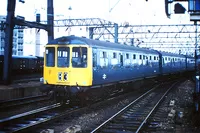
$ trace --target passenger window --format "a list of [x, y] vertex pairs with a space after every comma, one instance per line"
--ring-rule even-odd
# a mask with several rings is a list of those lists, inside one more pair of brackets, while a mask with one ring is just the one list
[[145, 59], [145, 55], [143, 55], [143, 59]]
[[113, 57], [114, 59], [117, 58], [117, 54], [115, 53], [113, 53]]
[[80, 68], [84, 68], [87, 67], [87, 48], [83, 47], [73, 47], [72, 50], [72, 67]]
[[96, 54], [93, 50], [93, 67], [96, 67], [97, 65], [97, 52]]
[[134, 53], [133, 55], [133, 59], [136, 59], [136, 55]]
[[122, 66], [124, 65], [124, 62], [123, 59], [124, 61], [123, 56], [120, 52], [119, 54], [121, 67]]
[[45, 53], [46, 51], [45, 55], [46, 53], [46, 66], [49, 67], [54, 67], [55, 65], [55, 48], [53, 47], [47, 47]]
[[107, 58], [107, 53], [105, 52], [103, 52], [103, 58]]
[[69, 67], [69, 48], [67, 47], [58, 47], [57, 54], [58, 54], [57, 59], [57, 66], [60, 67]]
[[151, 60], [151, 56], [150, 55], [149, 60]]
[[142, 59], [142, 55], [139, 55], [139, 58]]
[[164, 66], [165, 63], [164, 58], [162, 58], [162, 62]]
[[129, 54], [126, 54], [126, 59], [129, 59]]

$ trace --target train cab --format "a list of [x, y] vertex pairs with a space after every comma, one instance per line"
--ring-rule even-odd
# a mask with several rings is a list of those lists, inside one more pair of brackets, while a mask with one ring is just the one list
[[92, 84], [92, 59], [91, 54], [92, 56], [92, 50], [88, 45], [83, 42], [76, 40], [71, 40], [63, 37], [58, 39], [51, 43], [47, 44], [45, 48], [44, 61], [44, 76], [43, 83], [46, 84], [59, 86], [91, 86]]

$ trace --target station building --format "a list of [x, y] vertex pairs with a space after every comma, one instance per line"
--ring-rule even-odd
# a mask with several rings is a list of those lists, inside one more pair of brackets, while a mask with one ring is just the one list
[[[18, 55], [22, 56], [24, 52], [24, 47], [23, 49], [24, 41], [24, 30], [22, 29], [14, 29], [13, 32], [13, 55]], [[0, 55], [4, 55], [5, 39], [5, 32], [4, 30], [0, 30]], [[4, 16], [0, 15], [0, 24], [3, 20], [4, 23], [6, 20], [6, 16]]]

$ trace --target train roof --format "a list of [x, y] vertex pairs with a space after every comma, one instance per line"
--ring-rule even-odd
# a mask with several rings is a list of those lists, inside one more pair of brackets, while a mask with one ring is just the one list
[[177, 54], [168, 52], [159, 51], [160, 54], [161, 52], [162, 56], [173, 56], [174, 58], [174, 56], [178, 57], [182, 57], [185, 58], [186, 56], [181, 54]]
[[117, 49], [115, 48], [119, 49], [134, 50], [143, 52], [147, 53], [151, 53], [158, 54], [157, 51], [148, 49], [140, 48], [132, 46], [125, 45], [123, 44], [115, 43], [104, 41], [96, 40], [80, 37], [75, 36], [71, 35], [73, 36], [64, 36], [53, 40], [48, 43], [47, 45], [53, 45], [57, 44], [62, 45], [62, 44], [64, 45], [77, 44], [81, 44], [90, 45], [92, 47], [100, 47], [109, 48], [107, 47], [115, 49]]
[[[36, 59], [38, 57], [32, 56], [24, 56], [12, 55], [12, 58], [27, 58], [34, 59], [32, 58]], [[5, 56], [4, 55], [0, 55], [1, 58]]]
[[32, 58], [36, 59], [38, 57], [32, 56], [22, 56], [12, 55], [13, 58]]
[[[188, 58], [196, 58], [194, 56], [188, 55], [184, 55]], [[200, 55], [199, 54], [199, 56], [200, 56]]]

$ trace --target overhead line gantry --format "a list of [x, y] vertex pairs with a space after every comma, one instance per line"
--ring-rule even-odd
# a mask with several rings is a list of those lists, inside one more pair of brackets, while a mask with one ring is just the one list
[[[6, 84], [10, 84], [11, 82], [11, 72], [12, 56], [13, 38], [13, 30], [16, 25], [25, 26], [33, 28], [39, 28], [47, 30], [48, 34], [48, 41], [54, 39], [54, 32], [53, 23], [54, 19], [53, 4], [53, 0], [47, 0], [47, 9], [48, 7], [47, 14], [47, 24], [45, 25], [34, 22], [31, 22], [23, 20], [23, 17], [19, 18], [15, 17], [15, 12], [16, 0], [7, 0], [7, 13], [6, 22], [4, 25], [1, 21], [1, 30], [5, 30], [6, 35], [5, 36], [5, 44], [6, 44], [4, 49], [4, 64], [3, 79], [3, 83]], [[18, 1], [23, 3], [26, 1], [22, 0], [20, 0]], [[50, 14], [52, 15], [49, 15]]]

